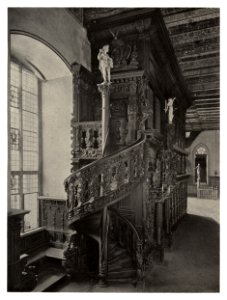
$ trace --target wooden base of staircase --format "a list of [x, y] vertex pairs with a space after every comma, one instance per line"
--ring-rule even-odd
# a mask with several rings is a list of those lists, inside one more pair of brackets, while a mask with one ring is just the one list
[[109, 244], [108, 261], [108, 269], [107, 282], [111, 283], [116, 282], [123, 282], [132, 283], [132, 284], [136, 283], [137, 275], [136, 267], [135, 267], [133, 262], [131, 258], [126, 249], [122, 248], [118, 243], [114, 242], [110, 242]]

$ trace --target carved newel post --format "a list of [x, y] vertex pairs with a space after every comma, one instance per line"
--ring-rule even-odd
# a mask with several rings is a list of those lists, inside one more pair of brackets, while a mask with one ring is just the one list
[[[109, 49], [109, 45], [105, 45], [102, 49], [100, 49], [97, 57], [99, 61], [99, 69], [103, 78], [103, 82], [97, 85], [102, 98], [102, 153], [103, 157], [108, 143], [109, 125], [110, 115], [110, 107], [109, 109], [110, 104], [109, 95], [111, 82], [110, 79], [110, 69], [113, 68], [113, 60], [109, 57], [108, 53]], [[99, 256], [99, 283], [102, 285], [106, 283], [107, 271], [107, 259], [108, 237], [109, 219], [108, 210], [106, 206], [102, 212], [101, 226], [100, 231]], [[103, 175], [101, 181], [101, 190], [100, 197], [103, 193]]]
[[104, 155], [107, 145], [108, 141], [109, 127], [110, 114], [109, 101], [109, 95], [110, 83], [106, 83], [102, 84], [98, 84], [98, 89], [101, 94], [102, 100], [102, 154], [104, 157], [105, 153]]
[[103, 82], [100, 84], [98, 84], [98, 89], [101, 94], [102, 100], [102, 151], [103, 157], [108, 142], [109, 122], [110, 117], [109, 100], [109, 93], [111, 81], [110, 80], [110, 69], [113, 68], [113, 62], [112, 58], [109, 57], [108, 53], [109, 49], [109, 45], [105, 45], [102, 49], [100, 49], [97, 57], [99, 61], [99, 69], [103, 78]]

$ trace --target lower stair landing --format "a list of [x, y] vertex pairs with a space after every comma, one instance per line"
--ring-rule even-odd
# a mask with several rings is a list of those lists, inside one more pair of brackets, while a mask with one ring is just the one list
[[43, 292], [52, 291], [55, 286], [60, 284], [64, 282], [66, 280], [67, 276], [65, 271], [63, 267], [62, 268], [63, 252], [65, 250], [51, 247], [49, 247], [43, 251], [37, 255], [31, 256], [28, 262], [31, 265], [35, 266], [37, 271], [38, 277], [37, 283], [35, 287], [32, 291], [33, 292]]
[[38, 283], [36, 287], [31, 291], [34, 292], [45, 292], [52, 291], [53, 288], [55, 288], [55, 286], [60, 284], [61, 283], [67, 278], [66, 274], [61, 272], [57, 272], [54, 274], [49, 273], [47, 272]]

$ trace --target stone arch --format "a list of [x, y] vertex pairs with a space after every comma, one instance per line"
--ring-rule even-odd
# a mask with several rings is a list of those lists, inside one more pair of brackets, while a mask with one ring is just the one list
[[87, 34], [86, 30], [66, 8], [17, 8], [9, 8], [8, 19], [9, 29], [9, 33], [17, 33], [33, 37], [45, 44], [58, 54], [67, 65], [71, 66], [74, 62], [82, 65], [89, 70], [91, 69], [91, 57], [90, 44], [87, 38]]

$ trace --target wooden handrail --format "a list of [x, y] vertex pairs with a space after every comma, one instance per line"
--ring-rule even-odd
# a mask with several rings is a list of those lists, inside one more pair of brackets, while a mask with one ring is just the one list
[[139, 139], [130, 145], [124, 148], [125, 149], [118, 150], [112, 154], [110, 154], [98, 160], [92, 162], [83, 167], [78, 170], [75, 171], [65, 179], [64, 184], [65, 184], [70, 181], [72, 177], [73, 177], [78, 173], [79, 173], [84, 170], [88, 169], [94, 165], [98, 163], [100, 164], [100, 163], [104, 162], [110, 158], [110, 157], [113, 158], [117, 157], [117, 155], [126, 153], [126, 152], [131, 150], [136, 147], [145, 142], [146, 138], [145, 134], [144, 136], [143, 134]]
[[129, 146], [112, 154], [95, 161], [74, 172], [65, 179], [65, 187], [67, 194], [68, 220], [78, 219], [103, 207], [108, 206], [115, 202], [120, 200], [123, 196], [130, 193], [131, 189], [141, 182], [144, 177], [144, 151], [143, 146], [147, 137], [143, 134], [136, 142]]

